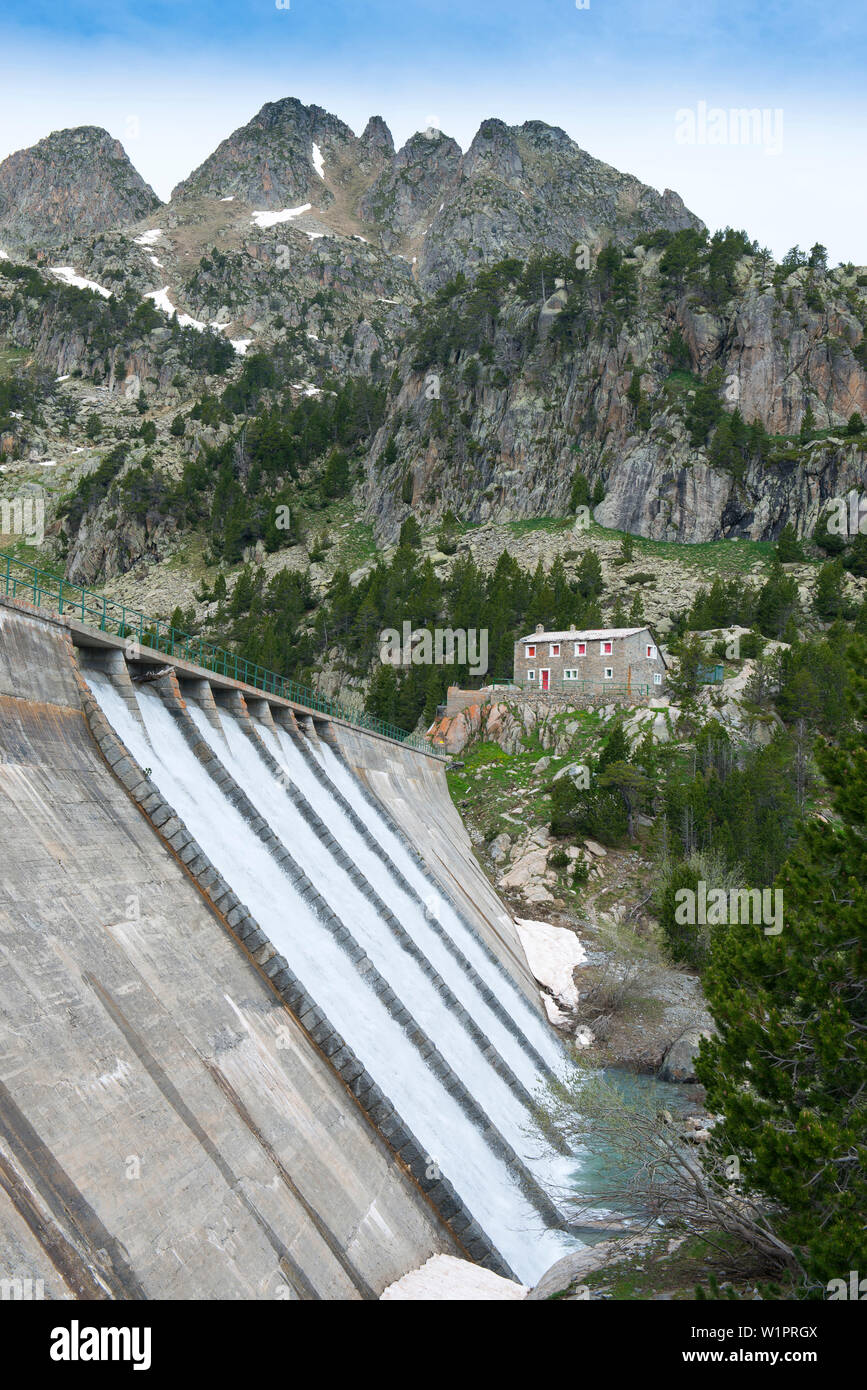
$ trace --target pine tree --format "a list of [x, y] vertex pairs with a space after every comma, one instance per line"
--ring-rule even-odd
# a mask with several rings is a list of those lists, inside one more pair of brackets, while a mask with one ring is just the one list
[[843, 565], [841, 559], [826, 561], [821, 567], [817, 581], [814, 598], [815, 607], [820, 616], [827, 619], [833, 619], [841, 615], [845, 606], [845, 599], [843, 591]]
[[867, 1074], [867, 991], [864, 986], [867, 928], [867, 750], [867, 683], [860, 674], [867, 662], [867, 641], [857, 638], [850, 653], [857, 723], [835, 746], [822, 742], [816, 756], [831, 790], [838, 824], [812, 819], [776, 881], [783, 893], [783, 931], [769, 936], [757, 926], [731, 928], [705, 974], [705, 988], [718, 1036], [703, 1042], [696, 1072], [707, 1089], [708, 1108], [724, 1115], [712, 1141], [716, 1153], [738, 1155], [744, 1188], [767, 1199], [778, 1235], [798, 1252], [806, 1291], [819, 1296], [830, 1279], [847, 1278], [849, 1269], [867, 1271], [867, 1236], [863, 1216], [867, 1203], [867, 1102], [864, 1079]]
[[787, 523], [783, 528], [777, 540], [775, 550], [777, 558], [781, 563], [799, 562], [804, 560], [804, 553], [794, 528], [791, 523]]

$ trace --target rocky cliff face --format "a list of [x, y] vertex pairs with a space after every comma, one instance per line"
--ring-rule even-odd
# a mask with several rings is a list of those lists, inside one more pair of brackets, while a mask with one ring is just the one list
[[121, 144], [104, 130], [96, 127], [80, 127], [53, 133], [33, 147], [13, 154], [0, 164], [0, 235], [9, 245], [40, 246], [62, 242], [72, 237], [95, 235], [107, 229], [135, 223], [161, 205], [159, 199], [132, 166]]
[[[867, 419], [867, 380], [863, 350], [867, 295], [853, 267], [821, 276], [821, 306], [802, 269], [775, 285], [754, 258], [744, 257], [737, 270], [740, 287], [725, 307], [711, 312], [692, 291], [668, 298], [659, 282], [659, 255], [639, 246], [630, 261], [638, 279], [633, 307], [615, 306], [594, 284], [531, 305], [510, 290], [485, 328], [472, 290], [423, 321], [423, 331], [402, 357], [402, 382], [369, 459], [366, 490], [368, 512], [382, 537], [392, 540], [407, 512], [437, 517], [449, 509], [464, 520], [499, 521], [569, 513], [576, 470], [605, 495], [593, 514], [604, 525], [661, 540], [696, 542], [725, 537], [774, 538], [788, 521], [801, 533], [811, 529], [828, 499], [867, 484], [867, 436], [848, 433], [847, 422], [855, 411]], [[721, 461], [715, 451], [715, 434], [723, 417], [733, 420], [735, 409], [745, 422], [758, 422], [768, 436], [757, 451]], [[696, 434], [696, 396], [708, 397], [714, 421]], [[797, 437], [809, 406], [816, 426], [807, 439]], [[685, 357], [673, 365], [674, 334]]]

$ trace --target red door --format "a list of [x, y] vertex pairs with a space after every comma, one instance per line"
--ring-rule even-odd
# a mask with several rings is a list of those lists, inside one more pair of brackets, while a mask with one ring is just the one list
[[550, 669], [545, 668], [541, 670], [541, 689], [548, 692], [549, 688]]

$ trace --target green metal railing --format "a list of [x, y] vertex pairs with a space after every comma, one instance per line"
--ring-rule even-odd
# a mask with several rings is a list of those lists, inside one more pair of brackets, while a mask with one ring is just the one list
[[70, 617], [170, 658], [179, 659], [246, 684], [264, 692], [293, 702], [309, 710], [331, 716], [443, 759], [449, 756], [444, 750], [417, 733], [405, 731], [354, 706], [346, 706], [313, 689], [281, 676], [247, 660], [232, 652], [180, 631], [163, 622], [147, 618], [144, 614], [121, 603], [99, 595], [0, 551], [0, 591], [8, 597], [25, 599], [37, 607], [49, 607], [63, 616]]

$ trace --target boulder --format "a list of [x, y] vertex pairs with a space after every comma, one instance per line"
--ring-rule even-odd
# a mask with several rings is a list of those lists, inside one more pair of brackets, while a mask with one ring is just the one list
[[678, 1083], [692, 1083], [696, 1081], [695, 1066], [701, 1038], [710, 1036], [709, 1031], [698, 1029], [691, 1029], [686, 1031], [671, 1044], [664, 1056], [658, 1075], [660, 1080]]
[[507, 857], [511, 844], [511, 838], [507, 833], [503, 832], [495, 837], [489, 847], [489, 854], [494, 863], [500, 864]]

